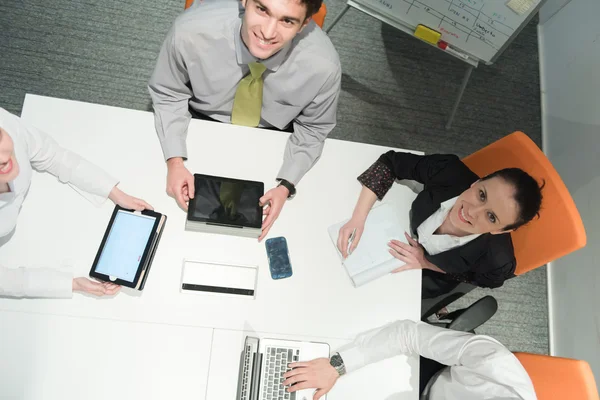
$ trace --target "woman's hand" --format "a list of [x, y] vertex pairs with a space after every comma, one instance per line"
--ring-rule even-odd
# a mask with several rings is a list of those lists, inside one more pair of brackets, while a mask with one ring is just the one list
[[392, 240], [387, 244], [390, 248], [389, 252], [396, 258], [404, 262], [405, 265], [392, 271], [394, 273], [412, 269], [429, 269], [431, 264], [425, 257], [424, 248], [414, 239], [405, 232], [405, 236], [410, 245], [397, 240]]
[[72, 290], [91, 294], [96, 296], [113, 295], [120, 291], [120, 286], [112, 283], [106, 282], [96, 282], [88, 279], [84, 277], [73, 278]]
[[[348, 257], [354, 250], [357, 247], [361, 237], [364, 230], [364, 226], [366, 218], [356, 217], [352, 217], [347, 223], [340, 228], [337, 244], [337, 246], [342, 255], [344, 259]], [[350, 237], [355, 230], [354, 237], [349, 249], [348, 246], [348, 242]]]
[[131, 196], [125, 193], [115, 186], [111, 191], [109, 195], [109, 199], [114, 203], [126, 209], [132, 209], [137, 211], [141, 211], [145, 209], [153, 210], [152, 206], [143, 200]]

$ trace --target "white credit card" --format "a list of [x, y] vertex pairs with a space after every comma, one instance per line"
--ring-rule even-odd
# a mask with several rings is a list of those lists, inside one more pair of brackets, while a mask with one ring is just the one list
[[222, 264], [217, 263], [189, 260], [184, 260], [183, 264], [180, 290], [183, 292], [213, 295], [219, 295], [250, 298], [254, 298], [256, 292], [257, 270], [257, 266]]

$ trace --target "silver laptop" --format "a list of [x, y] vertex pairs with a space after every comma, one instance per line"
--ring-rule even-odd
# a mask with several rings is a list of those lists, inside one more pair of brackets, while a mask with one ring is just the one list
[[[238, 391], [236, 400], [312, 400], [315, 389], [307, 389], [289, 393], [283, 383], [284, 379], [282, 375], [289, 370], [288, 363], [299, 361], [308, 361], [316, 358], [329, 357], [330, 348], [327, 343], [292, 341], [276, 339], [260, 339], [248, 336], [245, 341], [244, 348], [242, 352], [238, 385]], [[322, 399], [326, 399], [325, 395]]]

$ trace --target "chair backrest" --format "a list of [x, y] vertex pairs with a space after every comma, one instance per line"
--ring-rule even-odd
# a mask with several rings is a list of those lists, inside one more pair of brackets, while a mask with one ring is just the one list
[[319, 10], [314, 14], [312, 18], [319, 27], [322, 28], [324, 23], [327, 12], [327, 8], [324, 2], [323, 2]]
[[536, 218], [528, 224], [511, 233], [515, 251], [515, 256], [517, 263], [515, 274], [519, 275], [536, 268], [585, 246], [586, 242], [586, 235], [582, 220], [571, 196], [561, 178], [548, 159], [533, 141], [522, 132], [515, 132], [462, 159], [464, 163], [477, 174], [482, 177], [500, 169], [512, 167], [521, 168], [540, 182], [545, 181], [545, 185], [542, 192], [543, 196], [540, 218]]
[[577, 400], [600, 400], [593, 373], [589, 365], [586, 361], [565, 358], [534, 354], [516, 352], [515, 355], [519, 360], [531, 378], [538, 400], [556, 400], [560, 399]]
[[[327, 8], [324, 2], [323, 1], [322, 5], [318, 11], [312, 17], [315, 22], [318, 26], [322, 28], [324, 23], [325, 18], [327, 13]], [[188, 9], [194, 2], [194, 0], [186, 0], [185, 2], [184, 9]]]

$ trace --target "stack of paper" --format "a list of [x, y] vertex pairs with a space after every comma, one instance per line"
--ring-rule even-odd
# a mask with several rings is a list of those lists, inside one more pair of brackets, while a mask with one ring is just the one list
[[[355, 250], [342, 262], [355, 288], [387, 274], [405, 263], [393, 257], [389, 252], [388, 242], [393, 239], [407, 243], [404, 233], [409, 231], [410, 224], [409, 215], [409, 210], [397, 210], [392, 205], [384, 203], [378, 207], [372, 209], [369, 214], [365, 223], [365, 228], [359, 243]], [[340, 228], [349, 220], [345, 220], [329, 227], [328, 232], [336, 249]]]

